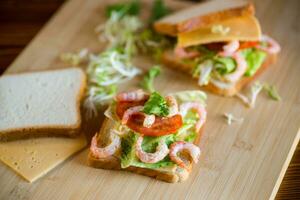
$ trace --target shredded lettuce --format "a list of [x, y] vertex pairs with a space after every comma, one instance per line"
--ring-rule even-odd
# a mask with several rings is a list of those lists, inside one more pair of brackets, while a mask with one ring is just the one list
[[244, 75], [247, 76], [253, 76], [259, 68], [260, 68], [264, 61], [267, 55], [265, 52], [254, 48], [248, 48], [244, 50], [243, 49], [242, 54], [246, 60], [248, 68]]
[[109, 19], [103, 24], [101, 24], [97, 27], [96, 28], [96, 32], [99, 33], [99, 37], [100, 41], [108, 41], [109, 45], [107, 46], [110, 48], [120, 48], [124, 49], [125, 53], [131, 56], [135, 54], [137, 49], [136, 45], [137, 35], [138, 30], [142, 27], [143, 24], [137, 16], [125, 15], [123, 15], [118, 12], [112, 12]]
[[163, 117], [167, 116], [169, 113], [169, 109], [167, 103], [163, 97], [158, 93], [157, 92], [153, 92], [150, 96], [148, 100], [144, 105], [144, 107], [143, 112], [150, 115], [151, 114], [158, 116]]
[[267, 93], [269, 97], [276, 101], [280, 101], [281, 99], [281, 98], [276, 89], [275, 86], [267, 84], [264, 84], [263, 88]]
[[64, 62], [70, 64], [74, 66], [79, 66], [77, 65], [81, 64], [87, 60], [88, 56], [88, 49], [86, 48], [84, 48], [82, 49], [77, 52], [73, 53], [71, 52], [63, 53], [60, 55], [60, 59]]
[[122, 52], [117, 49], [110, 49], [98, 55], [90, 55], [90, 59], [87, 70], [88, 80], [89, 86], [87, 92], [86, 99], [84, 103], [84, 107], [87, 108], [87, 117], [91, 117], [97, 114], [97, 108], [102, 105], [108, 103], [115, 95], [117, 91], [117, 85], [127, 80], [131, 79], [135, 76], [140, 73], [140, 70], [138, 69], [132, 64], [129, 56], [123, 52]]
[[216, 57], [214, 60], [214, 65], [216, 70], [218, 71], [220, 75], [224, 75], [232, 72], [236, 68], [236, 64], [234, 60], [232, 58], [228, 57]]
[[[199, 85], [205, 85], [210, 79], [212, 77], [221, 81], [223, 76], [230, 73], [234, 71], [236, 67], [236, 61], [231, 57], [221, 57], [217, 55], [213, 52], [204, 47], [205, 46], [200, 45], [200, 46], [194, 48], [201, 52], [202, 56], [194, 61], [197, 64], [194, 64], [193, 75], [195, 77], [199, 77]], [[266, 57], [266, 53], [262, 51], [255, 48], [248, 48], [241, 51], [242, 55], [245, 59], [247, 63], [247, 69], [244, 76], [253, 76], [262, 65]], [[211, 70], [208, 70], [207, 63], [213, 63], [213, 66]]]
[[153, 84], [154, 79], [161, 73], [161, 69], [160, 66], [156, 66], [158, 65], [154, 66], [150, 69], [148, 71], [144, 77], [140, 85], [141, 85], [141, 87], [150, 92], [154, 92], [155, 90]]
[[242, 123], [244, 120], [244, 118], [235, 117], [233, 114], [229, 113], [224, 113], [223, 115], [226, 119], [227, 120], [227, 124], [230, 125], [233, 123], [231, 122], [237, 122]]

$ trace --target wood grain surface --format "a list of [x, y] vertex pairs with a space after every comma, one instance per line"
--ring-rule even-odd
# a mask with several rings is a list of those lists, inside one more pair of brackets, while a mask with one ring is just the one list
[[[278, 103], [274, 102], [263, 96], [258, 99], [259, 103], [256, 109], [252, 110], [245, 109], [236, 99], [226, 99], [209, 94], [208, 110], [210, 111], [206, 134], [201, 143], [203, 151], [201, 162], [194, 170], [191, 178], [186, 183], [174, 185], [163, 183], [140, 176], [122, 172], [113, 172], [92, 169], [86, 166], [87, 150], [69, 160], [45, 177], [31, 185], [25, 182], [4, 166], [0, 164], [0, 199], [86, 199], [111, 197], [116, 199], [121, 192], [126, 199], [162, 197], [186, 198], [221, 199], [265, 199], [276, 194], [276, 190], [292, 155], [291, 145], [295, 148], [297, 143], [296, 134], [299, 129], [299, 104], [300, 92], [298, 47], [300, 43], [300, 25], [298, 20], [300, 16], [300, 2], [296, 0], [285, 1], [281, 0], [256, 1], [257, 14], [262, 24], [263, 30], [278, 39], [282, 45], [283, 51], [277, 64], [261, 78], [276, 85], [283, 97], [283, 101]], [[60, 52], [76, 50], [82, 47], [89, 47], [94, 51], [104, 49], [96, 40], [93, 30], [98, 23], [104, 20], [102, 12], [106, 2], [100, 1], [88, 1], [74, 0], [66, 3], [37, 36], [33, 41], [9, 68], [7, 73], [65, 67], [57, 58]], [[23, 48], [44, 22], [59, 5], [61, 1], [47, 1], [49, 7], [42, 5], [38, 6], [30, 5], [25, 6], [27, 13], [19, 12], [20, 20], [6, 9], [22, 9], [21, 4], [14, 6], [15, 1], [0, 2], [0, 65], [2, 70], [8, 65], [16, 54]], [[296, 152], [277, 195], [277, 199], [299, 199], [300, 171], [300, 151], [299, 144]], [[160, 89], [165, 92], [188, 88], [194, 89], [198, 87], [193, 83], [181, 84], [170, 84], [170, 82], [180, 80], [184, 82], [189, 82], [189, 77], [181, 75], [165, 68], [164, 75], [158, 79], [164, 83]], [[235, 124], [228, 127], [220, 116], [222, 112], [228, 110], [245, 117], [247, 121], [241, 125]], [[152, 63], [146, 58], [142, 58], [137, 61], [145, 68], [149, 67]], [[15, 18], [15, 23], [8, 23], [11, 18]], [[129, 84], [134, 85], [138, 80], [134, 80]], [[27, 19], [33, 23], [25, 23]], [[38, 19], [38, 15], [43, 16]]]

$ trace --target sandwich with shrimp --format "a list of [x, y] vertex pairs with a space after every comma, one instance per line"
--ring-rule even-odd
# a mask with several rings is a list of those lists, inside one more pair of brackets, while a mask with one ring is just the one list
[[162, 60], [165, 65], [191, 74], [194, 78], [198, 79], [198, 84], [211, 92], [226, 96], [232, 96], [239, 92], [244, 86], [254, 79], [260, 74], [269, 66], [276, 61], [276, 57], [280, 50], [279, 44], [273, 39], [266, 35], [262, 35], [260, 25], [257, 19], [254, 15], [254, 7], [250, 2], [239, 0], [228, 0], [224, 1], [210, 1], [198, 4], [165, 17], [161, 19], [154, 24], [154, 28], [158, 33], [177, 38], [177, 42], [172, 49], [165, 50], [162, 56]]
[[92, 138], [88, 160], [90, 166], [97, 168], [108, 169], [125, 170], [151, 177], [168, 182], [180, 182], [186, 180], [191, 172], [193, 162], [197, 163], [200, 155], [200, 149], [198, 145], [201, 133], [206, 120], [206, 111], [205, 106], [206, 94], [200, 91], [186, 91], [170, 94], [164, 97], [157, 92], [147, 93], [142, 90], [119, 93], [109, 107], [105, 112], [106, 118], [100, 131]]

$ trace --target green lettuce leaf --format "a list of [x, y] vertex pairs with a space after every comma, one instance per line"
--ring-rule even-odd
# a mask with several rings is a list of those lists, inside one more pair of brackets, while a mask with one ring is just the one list
[[119, 3], [110, 5], [106, 7], [106, 16], [109, 18], [112, 14], [113, 12], [117, 12], [120, 16], [131, 15], [138, 15], [140, 12], [140, 2], [137, 0], [132, 0], [131, 2], [125, 3]]
[[263, 63], [265, 59], [267, 54], [263, 51], [253, 48], [247, 48], [242, 51], [242, 55], [245, 57], [248, 67], [247, 71], [245, 72], [245, 76], [253, 76], [256, 72], [261, 66]]
[[[167, 155], [163, 160], [162, 160], [156, 163], [144, 163], [140, 161], [137, 157], [135, 153], [135, 144], [137, 140], [138, 136], [139, 135], [132, 132], [129, 133], [129, 134], [122, 138], [121, 145], [122, 150], [121, 157], [121, 167], [124, 168], [131, 166], [153, 169], [170, 166], [173, 166], [174, 164], [170, 159]], [[166, 136], [156, 137], [151, 137], [145, 136], [143, 142], [142, 147], [144, 151], [149, 152], [154, 152], [160, 140], [164, 140], [168, 146], [169, 145], [176, 140], [174, 140], [174, 135], [170, 135]]]
[[194, 101], [202, 103], [204, 106], [205, 104], [206, 99], [207, 101], [207, 97], [206, 93], [203, 92], [199, 90], [190, 90], [186, 91], [182, 91], [170, 94], [173, 95], [179, 102], [180, 103], [191, 101]]
[[235, 61], [232, 58], [228, 57], [216, 57], [214, 60], [214, 65], [217, 71], [222, 75], [230, 73], [235, 69], [236, 65]]
[[141, 85], [141, 87], [150, 92], [154, 92], [155, 90], [153, 84], [154, 80], [161, 72], [161, 70], [159, 66], [155, 66], [148, 70], [148, 71], [144, 77], [140, 85]]
[[135, 158], [135, 144], [138, 138], [138, 135], [132, 132], [131, 132], [126, 135], [126, 136], [122, 138], [121, 143], [121, 150], [122, 148], [121, 157], [121, 167], [124, 168], [129, 167]]
[[144, 105], [144, 107], [143, 112], [150, 115], [151, 114], [153, 114], [157, 116], [163, 117], [168, 115], [169, 113], [169, 109], [165, 100], [159, 93], [155, 92], [153, 92], [150, 96], [148, 100]]
[[165, 4], [163, 0], [154, 0], [151, 12], [151, 16], [149, 20], [150, 22], [150, 24], [160, 19], [170, 13], [171, 11]]

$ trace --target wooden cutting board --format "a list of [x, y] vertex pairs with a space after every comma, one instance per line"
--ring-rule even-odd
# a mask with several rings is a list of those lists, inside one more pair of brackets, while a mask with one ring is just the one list
[[[208, 120], [200, 146], [203, 151], [199, 164], [195, 165], [192, 174], [186, 182], [178, 184], [170, 184], [127, 172], [109, 171], [91, 168], [87, 166], [87, 150], [71, 158], [44, 177], [31, 184], [27, 183], [8, 168], [0, 163], [0, 199], [263, 199], [274, 198], [300, 137], [299, 127], [300, 123], [300, 62], [299, 53], [300, 40], [299, 35], [300, 29], [298, 8], [290, 4], [283, 7], [284, 1], [277, 0], [273, 1], [269, 0], [261, 1], [256, 1], [257, 15], [261, 22], [263, 31], [271, 35], [279, 41], [282, 46], [282, 50], [278, 62], [260, 78], [261, 81], [273, 84], [277, 87], [283, 99], [279, 102], [272, 101], [267, 96], [262, 94], [258, 98], [255, 109], [245, 108], [241, 102], [234, 98], [225, 98], [208, 94]], [[107, 3], [112, 1], [100, 1], [69, 0], [55, 15], [8, 69], [5, 73], [14, 73], [68, 67], [58, 60], [58, 55], [63, 52], [74, 51], [86, 46], [95, 53], [106, 47], [97, 41], [94, 31], [95, 26], [104, 21], [104, 9]], [[163, 73], [156, 81], [156, 88], [165, 93], [189, 89], [198, 89], [197, 84], [186, 75], [164, 68]], [[235, 123], [229, 126], [222, 117], [223, 112], [230, 112], [245, 118], [242, 124]], [[140, 57], [136, 59], [137, 66], [146, 69], [154, 63], [150, 58]], [[170, 6], [176, 9], [191, 5], [180, 2], [168, 1]], [[134, 87], [142, 77], [138, 77], [121, 88], [126, 89]], [[84, 125], [89, 128], [89, 123]]]

